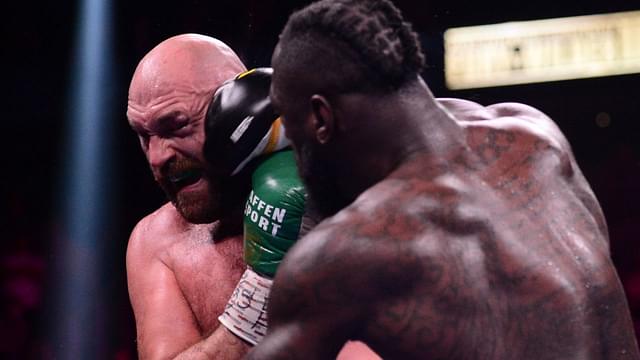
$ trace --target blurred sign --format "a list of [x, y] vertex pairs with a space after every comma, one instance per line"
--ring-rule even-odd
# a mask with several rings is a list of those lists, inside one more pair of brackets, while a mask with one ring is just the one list
[[603, 76], [640, 72], [640, 10], [610, 14], [572, 17], [447, 29], [444, 36], [445, 46], [445, 75], [448, 89], [462, 89]]

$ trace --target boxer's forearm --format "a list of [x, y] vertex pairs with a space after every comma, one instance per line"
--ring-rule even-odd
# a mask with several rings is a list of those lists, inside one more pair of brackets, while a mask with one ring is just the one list
[[174, 357], [174, 360], [187, 360], [212, 359], [229, 360], [242, 359], [246, 354], [250, 350], [251, 346], [237, 337], [227, 330], [224, 326], [220, 325], [210, 336], [187, 349], [178, 355]]

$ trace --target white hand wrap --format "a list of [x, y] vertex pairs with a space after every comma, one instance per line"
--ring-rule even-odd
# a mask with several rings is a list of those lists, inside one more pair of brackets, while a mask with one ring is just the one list
[[272, 280], [261, 276], [249, 268], [246, 269], [227, 304], [223, 313], [218, 319], [224, 326], [237, 336], [246, 341], [254, 345], [261, 341], [266, 334], [267, 326], [267, 304]]

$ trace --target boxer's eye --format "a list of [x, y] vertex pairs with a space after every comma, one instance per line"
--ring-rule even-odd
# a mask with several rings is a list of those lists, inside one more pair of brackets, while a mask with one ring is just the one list
[[154, 125], [154, 129], [157, 133], [162, 135], [164, 137], [170, 137], [172, 133], [184, 128], [189, 125], [190, 121], [189, 117], [184, 114], [180, 112], [174, 112], [167, 115], [161, 117], [156, 120]]
[[181, 119], [176, 119], [174, 127], [174, 130], [179, 130], [189, 125], [189, 119], [187, 118], [179, 118]]

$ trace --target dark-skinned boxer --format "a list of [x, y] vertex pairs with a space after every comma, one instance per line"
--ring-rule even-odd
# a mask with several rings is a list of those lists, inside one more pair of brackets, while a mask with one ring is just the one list
[[283, 30], [272, 59], [274, 74], [270, 96], [293, 144], [302, 179], [313, 202], [326, 218], [290, 249], [273, 282], [269, 307], [269, 333], [250, 354], [250, 359], [333, 358], [346, 338], [363, 340], [386, 359], [640, 359], [625, 296], [610, 256], [606, 223], [599, 204], [576, 163], [567, 140], [552, 120], [529, 105], [508, 103], [485, 106], [459, 99], [435, 99], [420, 75], [424, 62], [417, 36], [390, 0], [323, 0], [292, 14]]

